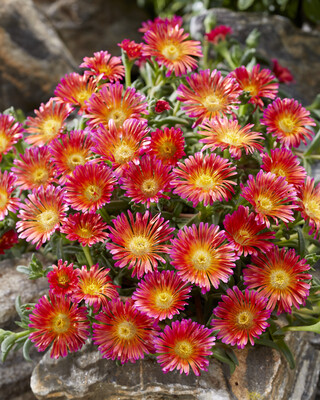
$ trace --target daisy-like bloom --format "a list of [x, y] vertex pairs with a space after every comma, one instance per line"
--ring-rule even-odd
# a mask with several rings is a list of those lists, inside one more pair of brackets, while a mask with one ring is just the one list
[[314, 234], [315, 237], [317, 237], [319, 233], [320, 227], [320, 182], [315, 186], [314, 178], [307, 176], [305, 183], [298, 193], [299, 197], [298, 207], [304, 220], [308, 223], [311, 228], [308, 235]]
[[54, 103], [54, 99], [52, 98], [45, 104], [41, 103], [39, 110], [34, 110], [36, 117], [28, 117], [26, 121], [27, 128], [26, 131], [31, 134], [25, 138], [27, 143], [38, 146], [42, 146], [49, 143], [54, 139], [58, 137], [62, 134], [65, 127], [65, 121], [71, 112], [73, 110], [67, 105]]
[[213, 330], [189, 319], [184, 319], [181, 321], [174, 321], [171, 326], [166, 325], [163, 332], [154, 340], [154, 343], [158, 362], [161, 366], [164, 373], [176, 369], [181, 373], [189, 374], [191, 368], [195, 375], [199, 376], [202, 371], [207, 371], [209, 363], [208, 356], [212, 355], [212, 348], [216, 338], [212, 336]]
[[202, 150], [209, 148], [213, 152], [217, 147], [222, 150], [229, 149], [230, 155], [236, 159], [240, 159], [242, 154], [242, 149], [245, 150], [246, 155], [251, 154], [256, 150], [261, 151], [265, 148], [258, 141], [264, 138], [262, 133], [250, 131], [254, 124], [248, 124], [243, 127], [240, 126], [237, 120], [230, 120], [225, 117], [216, 117], [209, 120], [204, 121], [200, 128], [204, 130], [198, 132], [198, 133], [207, 137], [199, 140], [200, 142], [205, 143], [205, 145]]
[[75, 107], [79, 107], [79, 114], [83, 114], [86, 110], [86, 101], [89, 100], [93, 93], [97, 92], [98, 89], [96, 80], [91, 78], [86, 75], [81, 75], [77, 73], [73, 72], [64, 76], [61, 80], [57, 86], [54, 92], [55, 96], [55, 100], [60, 103], [67, 104], [72, 111]]
[[21, 206], [20, 199], [15, 197], [11, 197], [16, 185], [16, 176], [12, 173], [7, 171], [1, 172], [0, 170], [0, 221], [4, 219], [10, 210], [15, 213], [19, 208]]
[[243, 184], [240, 184], [242, 191], [241, 196], [245, 198], [249, 203], [253, 205], [256, 215], [255, 219], [259, 225], [265, 223], [268, 229], [271, 226], [268, 217], [271, 217], [277, 225], [279, 219], [287, 223], [294, 221], [293, 212], [298, 206], [292, 203], [297, 202], [297, 194], [295, 188], [292, 184], [288, 184], [285, 178], [281, 176], [278, 177], [270, 172], [266, 173], [260, 170], [256, 177], [250, 174], [245, 188]]
[[163, 25], [169, 27], [175, 28], [176, 26], [179, 28], [182, 26], [183, 22], [183, 17], [174, 15], [173, 17], [169, 18], [164, 18], [156, 17], [153, 21], [149, 20], [145, 22], [142, 22], [142, 27], [138, 31], [144, 33], [150, 30], [157, 30], [159, 26]]
[[33, 342], [40, 352], [45, 351], [52, 343], [52, 348], [49, 356], [56, 359], [67, 356], [69, 352], [75, 352], [81, 349], [89, 335], [90, 322], [87, 318], [86, 307], [78, 307], [67, 298], [60, 296], [56, 297], [53, 293], [49, 293], [49, 297], [45, 296], [41, 297], [29, 317], [31, 322], [28, 326], [34, 330], [28, 338]]
[[144, 354], [148, 354], [153, 351], [153, 340], [157, 332], [157, 328], [153, 319], [142, 313], [133, 305], [132, 301], [128, 301], [124, 304], [120, 299], [115, 299], [104, 306], [102, 311], [96, 317], [97, 323], [93, 323], [93, 342], [98, 346], [98, 350], [102, 353], [103, 358], [120, 360], [122, 364], [129, 361], [133, 363], [137, 360], [144, 358]]
[[253, 290], [249, 291], [247, 288], [243, 294], [238, 287], [234, 286], [233, 289], [227, 289], [227, 295], [221, 295], [222, 300], [212, 312], [218, 319], [212, 319], [211, 324], [215, 330], [219, 330], [217, 338], [222, 340], [222, 342], [233, 346], [236, 345], [241, 349], [249, 342], [254, 346], [254, 338], [258, 338], [266, 329], [270, 325], [267, 321], [271, 314], [271, 310], [266, 308], [268, 299], [264, 297], [258, 292]]
[[113, 56], [106, 51], [94, 52], [94, 57], [84, 57], [83, 60], [79, 67], [86, 69], [84, 73], [85, 76], [94, 76], [98, 80], [102, 79], [107, 80], [110, 82], [114, 82], [120, 80], [124, 77], [125, 73], [125, 69], [122, 63], [121, 57], [117, 57]]
[[314, 121], [310, 116], [310, 112], [300, 105], [297, 100], [287, 98], [283, 99], [278, 98], [268, 106], [264, 111], [261, 123], [267, 127], [267, 133], [271, 133], [276, 139], [279, 142], [286, 147], [297, 147], [302, 143], [307, 144], [306, 139], [311, 139], [314, 134], [314, 132], [306, 126], [314, 126], [316, 125]]
[[68, 180], [65, 185], [66, 195], [66, 200], [71, 206], [75, 210], [86, 212], [94, 213], [110, 201], [114, 186], [116, 180], [110, 168], [107, 165], [87, 163], [87, 164], [78, 166], [73, 170], [73, 175], [68, 177]]
[[145, 122], [137, 119], [128, 119], [124, 121], [122, 126], [118, 128], [113, 120], [110, 120], [107, 128], [101, 125], [92, 135], [93, 145], [91, 150], [96, 154], [100, 155], [98, 161], [111, 161], [117, 175], [120, 175], [130, 161], [137, 162], [141, 145], [149, 130]]
[[49, 150], [51, 154], [51, 161], [53, 162], [56, 169], [57, 176], [60, 176], [59, 180], [62, 185], [68, 180], [67, 175], [72, 175], [75, 168], [79, 165], [84, 165], [91, 157], [93, 155], [91, 149], [93, 143], [90, 136], [86, 136], [86, 132], [81, 130], [74, 130], [76, 131], [71, 131], [67, 134], [62, 136], [60, 139], [56, 139], [51, 142], [49, 146]]
[[21, 123], [15, 121], [14, 116], [8, 115], [0, 114], [0, 161], [1, 161], [2, 156], [8, 153], [12, 149], [14, 144], [18, 142], [23, 136], [23, 127]]
[[33, 147], [26, 149], [24, 155], [20, 154], [20, 160], [16, 159], [14, 161], [14, 167], [11, 169], [15, 174], [17, 178], [16, 185], [25, 190], [31, 189], [36, 189], [41, 186], [46, 187], [55, 181], [55, 176], [56, 172], [54, 167], [50, 160], [50, 155], [47, 145], [42, 147]]
[[156, 271], [148, 274], [144, 277], [144, 280], [138, 283], [138, 287], [132, 296], [135, 306], [142, 312], [146, 314], [150, 317], [162, 320], [167, 318], [172, 319], [174, 315], [179, 314], [181, 310], [183, 310], [188, 303], [186, 300], [190, 297], [191, 286], [186, 286], [186, 283], [173, 271], [166, 270], [161, 272]]
[[14, 246], [15, 244], [19, 242], [18, 236], [17, 232], [13, 229], [10, 229], [10, 230], [4, 233], [0, 238], [0, 254], [5, 254], [5, 250], [7, 250]]
[[154, 110], [157, 113], [161, 113], [167, 110], [170, 110], [171, 108], [170, 104], [167, 101], [163, 100], [158, 100], [155, 105]]
[[180, 128], [169, 128], [165, 127], [163, 130], [159, 129], [151, 133], [151, 139], [149, 143], [147, 148], [147, 152], [152, 156], [160, 160], [165, 165], [176, 165], [179, 159], [186, 155], [184, 151], [185, 143], [183, 133]]
[[275, 245], [269, 240], [275, 238], [275, 232], [265, 232], [266, 225], [264, 223], [260, 224], [257, 224], [254, 213], [249, 213], [249, 208], [240, 205], [238, 209], [231, 214], [227, 214], [223, 222], [226, 231], [225, 234], [227, 238], [234, 246], [238, 256], [252, 254], [256, 255], [259, 251], [264, 252]]
[[77, 270], [79, 279], [78, 284], [75, 290], [72, 294], [72, 300], [78, 303], [80, 303], [83, 299], [87, 305], [92, 306], [94, 312], [98, 312], [101, 306], [108, 306], [108, 301], [118, 297], [117, 286], [114, 285], [109, 274], [110, 269], [99, 268], [99, 264], [95, 264], [88, 269], [86, 265], [82, 266], [81, 270]]
[[279, 64], [279, 63], [277, 59], [273, 59], [271, 60], [273, 64], [272, 71], [280, 83], [288, 84], [290, 83], [294, 83], [294, 78], [289, 69]]
[[231, 164], [228, 160], [214, 154], [206, 155], [202, 153], [196, 153], [192, 156], [189, 156], [183, 163], [179, 162], [172, 172], [173, 178], [171, 183], [174, 188], [173, 192], [192, 202], [194, 207], [202, 201], [204, 206], [211, 205], [216, 201], [229, 200], [234, 192], [233, 185], [237, 185], [234, 181], [227, 179], [237, 174], [235, 171], [236, 167]]
[[72, 241], [78, 241], [83, 246], [91, 246], [96, 243], [105, 241], [109, 235], [103, 231], [107, 228], [107, 224], [103, 222], [102, 218], [99, 214], [85, 213], [77, 213], [73, 215], [71, 213], [65, 220], [60, 230], [61, 232], [66, 234], [66, 238]]
[[65, 203], [64, 194], [64, 189], [50, 185], [47, 188], [41, 187], [29, 194], [25, 202], [20, 205], [20, 209], [18, 217], [21, 220], [16, 223], [17, 230], [19, 234], [19, 238], [26, 239], [26, 241], [36, 244], [37, 249], [51, 237], [55, 230], [59, 228], [65, 217], [68, 207]]
[[163, 194], [170, 191], [171, 173], [170, 175], [171, 165], [163, 165], [161, 161], [147, 155], [145, 155], [140, 160], [139, 166], [132, 162], [129, 163], [127, 169], [125, 170], [120, 182], [122, 190], [125, 190], [125, 196], [129, 197], [136, 203], [146, 204], [148, 209], [151, 203], [158, 203], [160, 198], [170, 199], [168, 195]]
[[91, 128], [93, 128], [98, 125], [102, 124], [107, 127], [109, 120], [113, 120], [117, 127], [119, 127], [123, 124], [125, 120], [130, 118], [141, 119], [141, 114], [148, 114], [147, 107], [148, 109], [148, 104], [144, 95], [138, 93], [135, 88], [128, 87], [124, 92], [123, 85], [118, 82], [114, 84], [107, 84], [102, 87], [99, 92], [94, 94], [87, 103], [87, 108], [88, 114], [85, 116], [89, 119], [87, 123]]
[[267, 308], [274, 310], [277, 306], [277, 314], [284, 312], [291, 313], [292, 306], [299, 308], [301, 304], [305, 305], [305, 300], [309, 294], [310, 284], [306, 282], [312, 278], [312, 275], [306, 273], [310, 268], [305, 259], [300, 259], [293, 249], [286, 250], [285, 248], [279, 249], [278, 246], [275, 246], [266, 253], [260, 253], [256, 256], [252, 256], [251, 263], [243, 270], [244, 282], [249, 289], [255, 289], [260, 292], [263, 296], [269, 298]]
[[233, 244], [226, 243], [226, 239], [225, 232], [220, 230], [218, 226], [205, 224], [202, 221], [199, 226], [193, 225], [190, 227], [185, 227], [178, 232], [177, 238], [171, 240], [172, 246], [169, 252], [171, 259], [171, 263], [177, 271], [177, 274], [185, 281], [195, 284], [201, 288], [202, 294], [210, 290], [210, 283], [217, 290], [221, 281], [226, 283], [233, 272], [232, 270], [235, 266], [235, 262], [238, 258], [235, 254]]
[[230, 75], [234, 77], [240, 86], [243, 91], [249, 92], [250, 97], [249, 103], [251, 103], [262, 109], [264, 105], [262, 98], [274, 99], [277, 95], [279, 84], [272, 81], [276, 78], [272, 74], [270, 70], [266, 69], [262, 69], [260, 72], [260, 65], [258, 64], [253, 67], [252, 71], [248, 70], [244, 65], [232, 71]]
[[185, 33], [184, 29], [177, 26], [173, 27], [164, 24], [155, 28], [157, 29], [151, 29], [144, 33], [144, 40], [146, 44], [143, 49], [143, 56], [154, 56], [158, 64], [166, 67], [168, 71], [166, 76], [170, 76], [173, 71], [176, 76], [182, 76], [193, 70], [197, 67], [197, 61], [194, 57], [202, 57], [201, 45], [200, 41], [188, 40], [189, 34]]
[[205, 34], [205, 38], [207, 41], [216, 45], [217, 44], [221, 41], [227, 40], [226, 39], [227, 35], [231, 34], [232, 32], [232, 28], [228, 26], [222, 25], [218, 25], [220, 26], [217, 26], [208, 33]]
[[182, 109], [185, 110], [187, 115], [197, 119], [193, 126], [200, 124], [205, 118], [210, 118], [221, 115], [230, 114], [235, 108], [236, 104], [240, 103], [239, 96], [242, 92], [235, 80], [235, 79], [230, 76], [224, 78], [221, 74], [221, 72], [216, 70], [210, 71], [209, 69], [191, 75], [190, 77], [186, 77], [189, 87], [182, 84], [178, 87], [177, 94], [177, 100], [183, 102]]
[[134, 41], [130, 41], [129, 39], [125, 39], [120, 43], [118, 43], [118, 46], [122, 48], [122, 49], [126, 54], [129, 60], [132, 61], [138, 59], [142, 56], [144, 44], [142, 43], [137, 43]]
[[273, 173], [277, 176], [283, 176], [289, 184], [293, 184], [297, 188], [301, 187], [304, 183], [307, 174], [305, 169], [300, 164], [298, 157], [293, 154], [289, 149], [283, 148], [277, 148], [275, 149], [271, 149], [271, 153], [270, 157], [267, 153], [261, 155], [262, 159], [262, 163], [261, 167], [264, 171]]
[[110, 251], [115, 262], [115, 266], [122, 268], [127, 266], [129, 269], [133, 269], [132, 276], [142, 277], [145, 273], [149, 273], [150, 271], [157, 270], [158, 262], [166, 263], [160, 254], [168, 252], [170, 246], [165, 244], [172, 236], [174, 229], [169, 227], [169, 221], [165, 221], [159, 213], [152, 218], [147, 210], [143, 215], [137, 212], [135, 219], [129, 210], [128, 213], [129, 220], [123, 212], [116, 219], [112, 220], [114, 227], [109, 226], [110, 233], [109, 236], [111, 240], [106, 244], [106, 248]]
[[54, 296], [70, 296], [75, 290], [77, 286], [78, 282], [78, 275], [77, 270], [73, 268], [73, 262], [68, 265], [68, 261], [63, 262], [62, 259], [58, 260], [58, 265], [53, 265], [53, 270], [48, 273], [47, 277], [49, 285], [50, 290]]

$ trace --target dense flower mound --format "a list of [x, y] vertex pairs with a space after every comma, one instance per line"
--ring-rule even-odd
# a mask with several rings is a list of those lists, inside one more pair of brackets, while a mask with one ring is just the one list
[[[119, 38], [119, 57], [104, 49], [84, 57], [78, 71], [62, 76], [50, 99], [27, 117], [11, 108], [0, 113], [0, 260], [32, 252], [30, 265], [17, 267], [31, 279], [48, 279], [48, 292], [33, 304], [17, 304], [22, 332], [0, 331], [1, 351], [5, 359], [10, 349], [23, 347], [25, 356], [32, 341], [40, 352], [49, 349], [51, 357], [58, 358], [81, 349], [87, 339], [91, 340], [105, 358], [122, 363], [135, 362], [149, 356], [158, 362], [164, 373], [176, 372], [199, 375], [218, 359], [229, 364], [231, 372], [238, 363], [233, 349], [262, 343], [281, 352], [291, 363], [294, 358], [284, 340], [287, 331], [319, 331], [320, 282], [315, 273], [320, 259], [320, 183], [310, 175], [312, 161], [319, 159], [319, 101], [304, 107], [296, 100], [284, 96], [283, 85], [292, 81], [291, 73], [274, 61], [269, 63], [257, 53], [251, 36], [246, 45], [240, 44], [229, 26], [205, 26], [202, 41], [191, 38], [182, 16], [143, 22], [141, 42]], [[50, 265], [43, 266], [38, 255], [50, 256]], [[309, 146], [305, 151], [300, 144]]]

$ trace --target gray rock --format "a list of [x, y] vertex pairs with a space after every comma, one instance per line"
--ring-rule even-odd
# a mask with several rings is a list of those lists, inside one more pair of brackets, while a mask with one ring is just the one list
[[319, 371], [320, 351], [311, 343], [309, 334], [289, 335], [289, 342], [296, 356], [297, 366], [296, 370], [290, 370], [287, 364], [276, 351], [269, 348], [257, 346], [236, 351], [240, 364], [231, 377], [227, 368], [215, 360], [211, 360], [208, 372], [203, 372], [201, 376], [197, 377], [191, 373], [189, 376], [181, 375], [176, 371], [164, 375], [156, 361], [148, 358], [133, 364], [128, 363], [122, 366], [116, 366], [115, 362], [109, 361], [102, 358], [96, 347], [89, 343], [79, 352], [57, 360], [50, 359], [48, 352], [34, 369], [31, 379], [31, 388], [38, 400], [52, 399], [63, 400], [71, 399], [84, 400], [125, 400], [129, 399], [150, 400], [284, 400], [309, 400], [314, 398]]
[[233, 12], [229, 10], [220, 8], [208, 10], [208, 11], [191, 19], [190, 26], [191, 35], [197, 39], [203, 38], [204, 30], [203, 22], [208, 13], [213, 14], [216, 18], [217, 25], [229, 25], [233, 30], [233, 36], [243, 44], [246, 38], [251, 31], [256, 28], [261, 34], [258, 49], [263, 56], [268, 59], [277, 58], [280, 64], [288, 68], [294, 76], [296, 83], [287, 85], [283, 88], [287, 93], [305, 105], [309, 105], [320, 91], [320, 76], [317, 72], [320, 68], [320, 34], [318, 31], [310, 32], [305, 32], [295, 27], [288, 18], [277, 16], [269, 16], [259, 13]]

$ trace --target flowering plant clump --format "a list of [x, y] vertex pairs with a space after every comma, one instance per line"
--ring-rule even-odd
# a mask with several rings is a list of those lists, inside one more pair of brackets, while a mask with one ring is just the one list
[[[184, 30], [181, 16], [145, 22], [141, 30], [143, 37], [141, 44], [127, 39], [119, 43], [123, 57], [113, 56], [106, 51], [97, 52], [82, 61], [83, 74], [71, 73], [62, 78], [49, 101], [25, 119], [11, 108], [0, 115], [0, 147], [2, 156], [0, 182], [0, 257], [17, 256], [24, 252], [34, 252], [30, 265], [17, 267], [31, 279], [47, 277], [49, 290], [36, 304], [17, 304], [22, 332], [0, 331], [3, 361], [11, 348], [22, 348], [26, 359], [32, 342], [40, 352], [49, 349], [51, 357], [58, 358], [79, 350], [90, 337], [104, 358], [132, 363], [147, 356], [155, 357], [165, 373], [175, 369], [187, 375], [191, 370], [197, 375], [206, 370], [212, 357], [235, 367], [238, 362], [232, 349], [260, 343], [282, 351], [293, 368], [294, 360], [285, 341], [285, 331], [320, 331], [320, 282], [316, 275], [320, 251], [320, 185], [310, 175], [312, 159], [317, 159], [320, 137], [317, 101], [307, 109], [296, 100], [285, 96], [280, 84], [292, 81], [289, 71], [275, 62], [265, 66], [257, 64], [257, 33], [253, 32], [242, 47], [232, 36], [231, 27], [208, 28], [202, 42], [192, 40]], [[54, 256], [51, 266], [44, 269], [36, 254]], [[304, 152], [300, 146], [313, 140]], [[132, 83], [133, 67], [137, 78]]]

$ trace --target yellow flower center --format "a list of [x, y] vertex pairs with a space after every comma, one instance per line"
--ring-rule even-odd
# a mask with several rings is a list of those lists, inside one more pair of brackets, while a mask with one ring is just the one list
[[311, 200], [304, 201], [304, 205], [306, 214], [311, 218], [315, 220], [320, 220], [320, 202], [318, 202], [314, 199], [309, 199]]
[[284, 117], [278, 121], [278, 125], [280, 129], [281, 130], [286, 133], [291, 133], [294, 131], [295, 127], [295, 122], [292, 118], [288, 117]]
[[159, 187], [158, 182], [153, 178], [149, 178], [151, 179], [147, 179], [142, 183], [141, 187], [142, 193], [149, 197], [152, 197], [158, 193], [158, 189]]
[[88, 101], [92, 94], [93, 93], [87, 90], [83, 90], [75, 94], [75, 96], [74, 96], [77, 102], [82, 106], [84, 106], [85, 103], [83, 102]]
[[172, 61], [173, 61], [179, 58], [181, 53], [179, 48], [180, 47], [172, 43], [169, 44], [165, 46], [164, 46], [161, 52], [164, 57]]
[[151, 244], [149, 239], [143, 236], [139, 235], [140, 236], [134, 236], [130, 241], [128, 245], [130, 252], [137, 256], [145, 255], [146, 254], [150, 252], [151, 248]]
[[92, 235], [92, 231], [89, 229], [85, 227], [80, 227], [78, 231], [78, 235], [83, 238], [90, 238]]
[[205, 271], [209, 269], [211, 267], [212, 263], [212, 256], [210, 252], [208, 250], [198, 249], [193, 254], [191, 258], [192, 263], [194, 268], [197, 270], [201, 271]]
[[48, 172], [49, 171], [45, 168], [38, 167], [33, 173], [32, 176], [34, 183], [39, 184], [43, 184], [47, 182], [49, 176]]
[[134, 338], [136, 334], [137, 330], [135, 326], [132, 322], [125, 321], [121, 323], [120, 322], [117, 328], [117, 333], [120, 339], [126, 340], [130, 340]]
[[216, 181], [214, 178], [214, 176], [204, 173], [200, 175], [199, 175], [195, 182], [196, 187], [200, 188], [206, 191], [208, 191], [214, 189], [216, 186]]
[[103, 73], [107, 76], [111, 74], [112, 74], [112, 68], [108, 65], [104, 65], [100, 67], [99, 68], [99, 73]]
[[272, 201], [268, 197], [264, 196], [259, 196], [259, 197], [257, 200], [257, 205], [256, 207], [258, 211], [264, 213], [264, 212], [268, 212], [272, 210], [274, 206]]
[[0, 132], [0, 153], [3, 153], [7, 148], [9, 142], [8, 138], [4, 132]]
[[53, 318], [52, 325], [52, 329], [55, 333], [59, 334], [67, 332], [69, 329], [71, 324], [69, 316], [65, 314], [61, 313], [59, 313]]
[[253, 324], [253, 316], [251, 312], [247, 311], [243, 311], [239, 313], [238, 313], [236, 317], [236, 322], [239, 327], [243, 329], [250, 329]]
[[249, 92], [251, 96], [255, 96], [258, 95], [259, 91], [256, 85], [252, 84], [247, 84], [249, 85], [245, 86], [243, 90]]
[[68, 276], [68, 275], [63, 273], [63, 274], [58, 275], [57, 279], [58, 283], [58, 284], [60, 287], [64, 287], [68, 286], [68, 285], [70, 281], [69, 277]]
[[112, 119], [114, 122], [117, 128], [119, 128], [127, 118], [128, 117], [126, 113], [121, 109], [117, 109], [110, 111], [108, 115], [107, 114], [107, 119], [110, 120]]
[[181, 358], [184, 359], [188, 359], [193, 353], [193, 347], [191, 343], [188, 341], [184, 340], [182, 341], [178, 341], [176, 344], [174, 348], [174, 352]]
[[82, 282], [82, 290], [84, 294], [91, 295], [99, 295], [101, 291], [101, 285], [98, 284], [100, 283], [93, 279], [89, 279], [87, 280]]
[[278, 176], [286, 177], [286, 171], [278, 167], [274, 167], [270, 172], [271, 172]]
[[56, 211], [52, 210], [47, 210], [41, 213], [37, 216], [37, 220], [40, 225], [44, 231], [48, 231], [52, 230], [59, 221], [58, 215]]
[[164, 142], [160, 145], [158, 150], [160, 155], [164, 158], [170, 158], [175, 154], [176, 150], [177, 150], [175, 145], [171, 142], [169, 141], [165, 141], [167, 142]]
[[238, 133], [238, 131], [227, 131], [226, 133], [225, 131], [222, 139], [223, 141], [224, 142], [231, 145], [238, 146], [242, 144], [242, 142], [241, 138]]
[[8, 201], [8, 196], [7, 192], [3, 191], [0, 191], [0, 208], [2, 208], [6, 206]]
[[247, 240], [252, 238], [252, 235], [245, 229], [240, 229], [236, 234], [234, 239], [235, 239], [236, 242], [241, 245], [247, 242]]
[[80, 153], [73, 153], [75, 154], [71, 154], [67, 159], [67, 164], [70, 170], [72, 171], [79, 165], [83, 165], [85, 164], [85, 160], [84, 156]]
[[172, 294], [172, 293], [165, 291], [163, 292], [157, 293], [155, 297], [155, 304], [158, 308], [162, 309], [166, 309], [170, 308], [173, 302], [174, 298]]
[[123, 142], [122, 144], [115, 148], [114, 153], [113, 153], [115, 161], [120, 164], [124, 164], [131, 160], [132, 159], [135, 152], [135, 150], [126, 143]]
[[205, 108], [210, 112], [216, 112], [220, 110], [222, 108], [221, 103], [221, 98], [220, 98], [214, 94], [209, 94], [211, 95], [206, 96], [202, 103]]
[[84, 193], [84, 197], [85, 195], [86, 199], [92, 202], [94, 202], [100, 199], [102, 195], [102, 189], [95, 185], [90, 185], [85, 189]]
[[290, 277], [288, 273], [286, 271], [282, 270], [274, 270], [270, 275], [270, 283], [273, 288], [279, 289], [283, 289], [287, 288], [290, 282]]
[[59, 132], [61, 128], [61, 121], [56, 119], [48, 119], [42, 123], [42, 131], [44, 135], [48, 141], [56, 136]]

